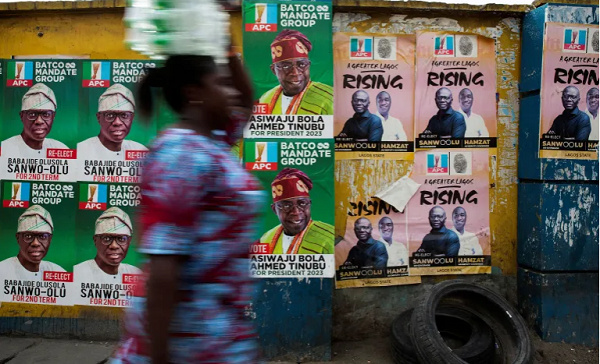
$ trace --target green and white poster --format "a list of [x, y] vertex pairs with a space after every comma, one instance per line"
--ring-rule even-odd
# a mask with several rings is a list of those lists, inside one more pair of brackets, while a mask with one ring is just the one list
[[333, 140], [328, 141], [303, 139], [286, 141], [267, 139], [258, 140], [245, 140], [243, 158], [245, 169], [252, 172], [260, 181], [266, 193], [261, 219], [262, 223], [260, 227], [261, 237], [251, 248], [251, 276], [259, 278], [298, 277], [334, 277], [334, 208], [333, 177], [334, 145]]
[[146, 145], [157, 132], [156, 124], [140, 121], [136, 115], [134, 94], [137, 84], [150, 68], [156, 68], [156, 63], [151, 61], [104, 60], [100, 61], [83, 61], [83, 75], [80, 90], [82, 102], [79, 111], [80, 138], [77, 147], [79, 170], [78, 181], [110, 183], [138, 183], [141, 175], [141, 162], [147, 151]]
[[141, 201], [140, 186], [133, 184], [100, 184], [79, 182], [77, 225], [73, 234], [77, 237], [77, 263], [74, 267], [74, 292], [73, 303], [79, 305], [122, 307], [130, 306], [131, 293], [141, 271], [137, 268], [139, 256], [134, 249], [138, 236], [134, 222], [137, 207]]
[[243, 48], [245, 64], [250, 73], [255, 89], [255, 98], [254, 113], [244, 132], [244, 138], [320, 138], [324, 139], [333, 137], [333, 77], [332, 10], [331, 1], [243, 1]]
[[70, 293], [73, 277], [72, 268], [78, 246], [74, 232], [77, 199], [75, 183], [23, 181], [3, 180], [1, 184], [3, 205], [0, 223], [0, 236], [3, 243], [0, 252], [0, 267], [2, 291], [0, 295], [0, 301], [40, 304], [71, 305]]
[[78, 85], [81, 81], [81, 62], [74, 60], [6, 60], [5, 67], [3, 107], [1, 113], [3, 121], [0, 126], [1, 153], [0, 164], [0, 179], [7, 180], [51, 181], [72, 182], [77, 181], [76, 168], [76, 153], [75, 148], [78, 138], [78, 123], [80, 106]]

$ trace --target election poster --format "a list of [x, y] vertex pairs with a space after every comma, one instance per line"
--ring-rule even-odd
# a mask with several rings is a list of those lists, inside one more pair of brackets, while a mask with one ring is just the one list
[[409, 246], [407, 218], [406, 213], [402, 213], [391, 205], [377, 198], [351, 201], [348, 213], [347, 225], [343, 239], [336, 243], [335, 250], [336, 280], [336, 288], [341, 288], [375, 286], [384, 286], [420, 283], [420, 277], [409, 277], [410, 272], [409, 263]]
[[156, 135], [157, 129], [156, 122], [147, 122], [140, 120], [136, 114], [134, 93], [138, 82], [146, 75], [149, 69], [157, 67], [155, 61], [112, 60], [82, 61], [82, 79], [79, 89], [82, 101], [79, 110], [79, 140], [77, 144], [78, 181], [105, 183], [140, 183], [142, 162], [147, 152], [147, 143]]
[[134, 247], [139, 235], [134, 222], [137, 207], [141, 202], [141, 193], [139, 185], [131, 184], [108, 184], [79, 182], [78, 200], [78, 212], [73, 233], [76, 237], [78, 244], [76, 250], [76, 263], [73, 269], [74, 283], [73, 304], [78, 305], [117, 307], [130, 307], [134, 284], [140, 279], [141, 272], [138, 268], [140, 258]]
[[598, 45], [598, 26], [580, 24], [546, 23], [543, 53], [540, 122], [540, 158], [597, 160], [599, 132], [598, 117], [599, 98], [598, 81], [598, 64], [599, 60]]
[[336, 159], [397, 159], [412, 160], [414, 148], [414, 130], [413, 125], [415, 66], [415, 35], [377, 35], [357, 33], [336, 33], [333, 38], [334, 49], [335, 95], [334, 133], [335, 137]]
[[56, 182], [73, 182], [77, 181], [75, 145], [78, 137], [79, 101], [79, 90], [78, 85], [81, 81], [81, 63], [77, 60], [34, 60], [22, 59], [18, 60], [6, 60], [3, 75], [3, 96], [1, 113], [3, 122], [0, 126], [1, 153], [0, 162], [0, 178], [6, 180], [45, 181]]
[[244, 131], [244, 138], [318, 138], [325, 139], [333, 137], [333, 67], [332, 44], [332, 1], [317, 1], [301, 0], [292, 2], [288, 1], [264, 0], [252, 1], [244, 0], [242, 8], [243, 26], [243, 51], [245, 64], [253, 81], [255, 92], [254, 113]]
[[260, 182], [266, 192], [259, 233], [260, 237], [251, 247], [250, 273], [252, 277], [261, 278], [304, 277], [313, 278], [334, 277], [334, 205], [333, 178], [334, 145], [332, 140], [300, 140], [246, 139], [243, 145], [243, 163], [246, 170], [251, 171]]
[[415, 133], [417, 149], [446, 148], [496, 148], [497, 125], [496, 80], [496, 56], [494, 39], [484, 37], [480, 35], [442, 32], [419, 32], [417, 36], [417, 70], [415, 90]]
[[489, 154], [487, 150], [467, 149], [448, 149], [444, 150], [424, 151], [416, 152], [412, 179], [421, 185], [406, 206], [410, 274], [430, 275], [491, 273], [489, 206]]
[[58, 305], [70, 305], [73, 277], [72, 268], [78, 243], [74, 234], [77, 198], [76, 183], [3, 180], [1, 192], [3, 205], [0, 223], [0, 235], [3, 242], [0, 252], [0, 271], [2, 278], [0, 282], [2, 289], [0, 293], [0, 302], [10, 302]]

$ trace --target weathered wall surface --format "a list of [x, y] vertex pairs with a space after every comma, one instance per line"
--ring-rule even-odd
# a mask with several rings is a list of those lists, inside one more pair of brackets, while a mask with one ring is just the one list
[[[516, 257], [517, 235], [517, 149], [519, 110], [519, 98], [518, 89], [520, 62], [520, 17], [498, 15], [486, 12], [447, 11], [442, 14], [414, 9], [408, 3], [405, 9], [390, 9], [395, 13], [336, 13], [334, 19], [334, 31], [350, 32], [355, 31], [378, 33], [411, 34], [421, 30], [441, 30], [473, 33], [496, 39], [497, 81], [498, 139], [497, 158], [491, 160], [490, 181], [490, 218], [493, 276], [464, 277], [470, 281], [497, 289], [514, 302], [515, 276], [517, 269]], [[358, 339], [370, 336], [386, 336], [389, 331], [391, 320], [405, 309], [414, 306], [421, 295], [428, 291], [432, 285], [446, 278], [442, 277], [425, 277], [422, 284], [417, 286], [377, 287], [355, 290], [336, 290], [334, 294], [334, 320], [333, 337], [337, 339]], [[336, 162], [336, 235], [343, 236], [348, 208], [347, 201], [372, 196], [384, 187], [411, 171], [411, 163], [404, 161], [391, 161], [345, 160]]]
[[[496, 287], [510, 297], [513, 291], [511, 277], [516, 274], [517, 157], [516, 153], [519, 110], [518, 90], [520, 54], [520, 14], [504, 15], [509, 7], [497, 7], [495, 12], [467, 10], [458, 6], [448, 6], [446, 11], [432, 11], [421, 3], [407, 4], [390, 3], [382, 5], [383, 1], [356, 2], [353, 9], [345, 1], [337, 0], [333, 31], [361, 31], [404, 34], [422, 30], [444, 30], [474, 33], [495, 38], [497, 47], [498, 121], [498, 152], [490, 173], [492, 186], [490, 202], [493, 276], [467, 277], [471, 280]], [[9, 58], [15, 55], [87, 55], [91, 58], [144, 58], [123, 46], [124, 29], [121, 23], [123, 0], [110, 3], [99, 1], [90, 3], [87, 10], [68, 8], [87, 6], [63, 4], [61, 10], [51, 10], [61, 5], [43, 5], [47, 9], [30, 12], [17, 11], [29, 5], [0, 6], [0, 58]], [[367, 336], [387, 336], [391, 321], [399, 312], [413, 305], [415, 299], [431, 285], [445, 277], [424, 279], [424, 284], [417, 286], [391, 287], [336, 290], [333, 295], [334, 328], [332, 337], [340, 339], [354, 339]], [[73, 336], [93, 338], [114, 338], [118, 333], [118, 320], [121, 314], [118, 310], [110, 309], [3, 304], [0, 308], [0, 316], [10, 320], [0, 320], [0, 331], [43, 334], [47, 336]], [[348, 201], [359, 196], [372, 196], [384, 186], [410, 172], [410, 163], [398, 161], [357, 161], [336, 161], [336, 234], [343, 235]], [[238, 45], [241, 41], [241, 18], [238, 12], [232, 19], [233, 39]], [[99, 325], [96, 329], [85, 322]]]

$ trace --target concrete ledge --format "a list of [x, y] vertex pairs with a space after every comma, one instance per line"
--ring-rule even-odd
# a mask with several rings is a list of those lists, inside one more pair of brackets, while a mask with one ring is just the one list
[[[518, 5], [492, 4], [481, 5], [459, 4], [449, 4], [440, 2], [410, 1], [368, 0], [333, 0], [334, 10], [341, 10], [346, 11], [354, 9], [358, 9], [363, 11], [368, 10], [394, 9], [394, 11], [415, 10], [438, 11], [461, 11], [484, 12], [492, 12], [501, 14], [524, 13], [534, 9], [535, 7], [531, 5]], [[41, 11], [57, 11], [74, 10], [105, 9], [124, 8], [126, 5], [126, 0], [93, 0], [89, 1], [54, 1], [48, 2], [38, 1], [16, 2], [0, 3], [0, 12]], [[234, 11], [239, 11], [241, 1], [239, 1]]]

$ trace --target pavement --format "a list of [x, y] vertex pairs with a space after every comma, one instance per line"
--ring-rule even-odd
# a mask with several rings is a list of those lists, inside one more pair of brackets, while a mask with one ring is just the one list
[[[30, 338], [4, 337], [0, 336], [0, 364], [102, 364], [106, 363], [116, 344], [115, 342], [65, 340]], [[390, 338], [372, 338], [367, 340], [348, 342], [334, 342], [332, 346], [333, 356], [331, 362], [302, 362], [306, 364], [327, 364], [332, 362], [350, 364], [393, 364]], [[592, 348], [564, 343], [549, 343], [541, 341], [533, 331], [531, 335], [535, 351], [534, 364], [570, 364], [577, 363], [585, 364], [600, 363], [598, 348]], [[297, 362], [282, 361], [273, 361], [266, 364], [301, 364]]]
[[[99, 364], [106, 363], [116, 344], [116, 342], [87, 341], [28, 338], [0, 337], [0, 364]], [[391, 364], [393, 363], [389, 350], [390, 344], [387, 338], [379, 338], [358, 342], [342, 342], [333, 344], [333, 356], [332, 361], [340, 363]], [[267, 364], [299, 364], [295, 362], [284, 362], [274, 361]], [[312, 362], [309, 364], [324, 364], [332, 362]]]

